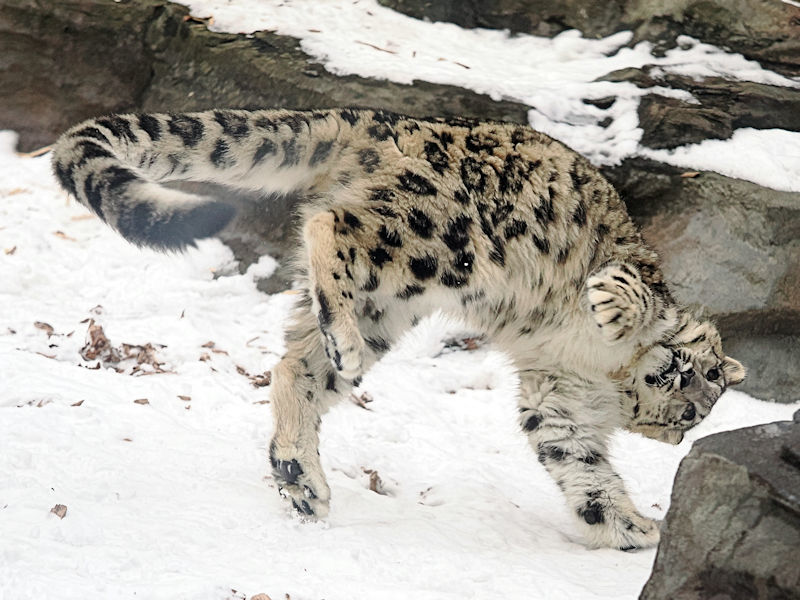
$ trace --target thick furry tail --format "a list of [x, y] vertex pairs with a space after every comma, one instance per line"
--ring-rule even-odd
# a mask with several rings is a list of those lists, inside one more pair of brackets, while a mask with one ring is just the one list
[[242, 189], [257, 190], [266, 194], [308, 190], [318, 180], [343, 145], [339, 142], [342, 127], [346, 122], [337, 111], [296, 112], [277, 110], [246, 111], [236, 110], [216, 110], [207, 112], [172, 115], [165, 114], [117, 115], [87, 121], [70, 129], [57, 142], [53, 155], [53, 169], [62, 186], [128, 240], [136, 244], [167, 250], [180, 250], [199, 239], [216, 235], [232, 221], [237, 207], [219, 200], [181, 191], [163, 184], [172, 181], [210, 182]]

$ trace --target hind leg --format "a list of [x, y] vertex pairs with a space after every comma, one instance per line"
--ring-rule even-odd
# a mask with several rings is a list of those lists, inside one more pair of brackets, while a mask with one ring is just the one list
[[351, 268], [354, 258], [348, 256], [349, 248], [336, 236], [335, 229], [338, 217], [333, 211], [323, 211], [312, 216], [307, 220], [303, 231], [308, 263], [309, 288], [313, 301], [313, 308], [322, 335], [325, 353], [341, 377], [352, 380], [358, 377], [364, 371], [365, 343], [359, 331], [354, 309], [356, 289]]
[[321, 417], [328, 408], [351, 390], [352, 383], [338, 375], [326, 356], [316, 319], [310, 310], [311, 302], [307, 296], [295, 310], [292, 323], [287, 331], [287, 352], [274, 370], [271, 397], [274, 426], [274, 434], [270, 446], [269, 456], [274, 479], [278, 484], [282, 495], [289, 498], [297, 511], [308, 516], [325, 517], [328, 512], [330, 493], [321, 465], [319, 453], [319, 430]]
[[[295, 310], [292, 323], [286, 332], [287, 352], [274, 370], [271, 396], [274, 424], [274, 433], [270, 448], [270, 460], [274, 479], [279, 486], [282, 495], [290, 499], [295, 509], [301, 514], [323, 518], [328, 514], [330, 491], [321, 465], [319, 451], [319, 430], [322, 416], [330, 406], [348, 395], [354, 383], [340, 374], [327, 356], [310, 295], [306, 295]], [[410, 326], [410, 318], [403, 320], [396, 310], [391, 316], [368, 299], [363, 299], [359, 304], [359, 310], [351, 316], [366, 340], [363, 362], [364, 371], [386, 352], [400, 333]]]
[[566, 372], [556, 373], [528, 369], [521, 372], [520, 423], [540, 461], [565, 495], [567, 501], [592, 547], [604, 546], [625, 550], [656, 545], [659, 539], [659, 527], [657, 522], [641, 515], [628, 496], [621, 479], [608, 460], [607, 439], [621, 419], [616, 391]]

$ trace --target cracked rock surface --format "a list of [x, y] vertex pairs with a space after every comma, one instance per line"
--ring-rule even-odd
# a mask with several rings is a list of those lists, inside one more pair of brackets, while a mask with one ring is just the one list
[[689, 454], [682, 462], [675, 479], [672, 496], [652, 574], [641, 594], [640, 600], [689, 600], [709, 598], [723, 599], [776, 600], [800, 598], [800, 487], [800, 410], [791, 421], [779, 422], [712, 435], [697, 441]]

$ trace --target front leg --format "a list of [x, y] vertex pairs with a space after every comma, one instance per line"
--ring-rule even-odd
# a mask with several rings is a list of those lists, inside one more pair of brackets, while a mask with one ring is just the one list
[[627, 550], [657, 545], [659, 538], [659, 524], [639, 513], [628, 496], [623, 483], [608, 460], [607, 440], [620, 418], [617, 391], [603, 383], [591, 382], [571, 373], [554, 374], [529, 368], [521, 373], [520, 423], [540, 461], [559, 486], [592, 547], [609, 547]]

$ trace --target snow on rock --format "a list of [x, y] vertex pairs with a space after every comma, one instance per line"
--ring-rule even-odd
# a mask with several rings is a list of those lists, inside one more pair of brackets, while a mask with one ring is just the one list
[[[322, 431], [322, 458], [333, 492], [331, 516], [325, 523], [301, 523], [281, 501], [269, 474], [266, 449], [270, 438], [269, 387], [253, 380], [274, 366], [283, 350], [282, 331], [294, 294], [263, 295], [256, 290], [253, 277], [275, 266], [267, 259], [240, 275], [227, 248], [211, 240], [182, 255], [164, 255], [132, 247], [60, 191], [49, 171], [49, 157], [21, 158], [12, 153], [14, 135], [5, 131], [0, 138], [0, 598], [88, 598], [210, 599], [242, 598], [265, 592], [275, 599], [367, 598], [439, 600], [473, 598], [636, 598], [648, 576], [655, 551], [586, 550], [556, 487], [536, 460], [517, 427], [514, 395], [518, 381], [504, 356], [484, 346], [470, 351], [450, 348], [441, 341], [464, 332], [441, 317], [425, 321], [365, 377], [360, 390], [373, 398], [364, 408], [346, 400], [327, 414]], [[728, 391], [707, 420], [675, 448], [625, 432], [615, 436], [611, 455], [642, 512], [661, 518], [668, 507], [672, 477], [694, 439], [714, 432], [789, 417], [798, 406], [770, 404]], [[110, 347], [151, 345], [153, 354], [134, 371], [135, 357], [123, 366], [80, 356], [91, 324], [100, 326]], [[385, 496], [370, 490], [371, 471], [379, 475]], [[62, 516], [50, 512], [57, 504], [69, 508]], [[149, 373], [153, 359], [163, 372]]]
[[[633, 35], [623, 31], [602, 39], [584, 39], [577, 30], [565, 31], [552, 39], [485, 29], [465, 29], [453, 24], [414, 19], [379, 5], [376, 0], [293, 0], [270, 2], [255, 0], [181, 0], [198, 17], [213, 17], [212, 30], [248, 34], [260, 30], [269, 30], [300, 39], [302, 49], [336, 75], [351, 74], [409, 84], [416, 80], [461, 86], [497, 99], [510, 99], [535, 107], [529, 114], [529, 124], [569, 145], [598, 165], [613, 165], [630, 156], [649, 152], [638, 144], [642, 134], [635, 111], [641, 97], [651, 91], [692, 101], [689, 93], [668, 88], [643, 89], [627, 82], [597, 81], [599, 77], [619, 69], [652, 65], [662, 70], [698, 78], [716, 76], [780, 86], [800, 87], [800, 82], [762, 68], [757, 62], [681, 35], [677, 47], [657, 57], [651, 53], [652, 43], [642, 41], [631, 48], [625, 47]], [[755, 175], [752, 163], [768, 163], [773, 155], [768, 142], [749, 145], [747, 154], [734, 150], [718, 153], [714, 148], [686, 149], [698, 164], [681, 165], [711, 170], [785, 191], [796, 191], [797, 177], [793, 172], [794, 184], [788, 184], [779, 169], [770, 169]], [[782, 137], [784, 163], [800, 155], [800, 133]], [[604, 110], [583, 101], [613, 96], [618, 99]]]

